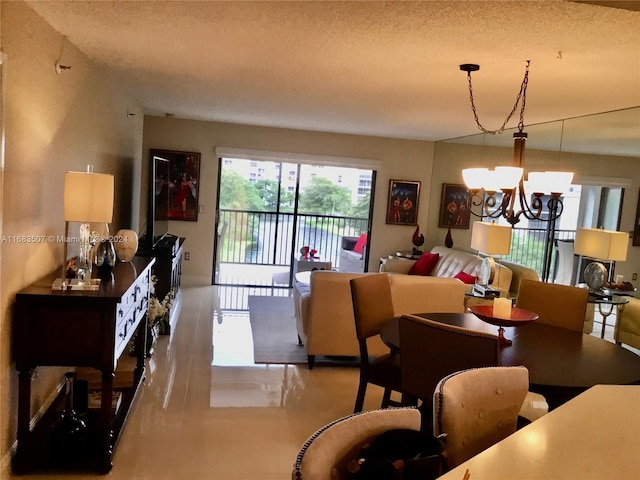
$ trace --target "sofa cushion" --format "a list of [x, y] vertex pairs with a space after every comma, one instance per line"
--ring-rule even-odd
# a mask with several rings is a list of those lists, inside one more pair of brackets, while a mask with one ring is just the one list
[[425, 253], [413, 264], [408, 273], [410, 275], [418, 275], [427, 276], [431, 274], [440, 257], [438, 253]]
[[362, 254], [366, 245], [367, 239], [367, 235], [366, 233], [362, 233], [358, 239], [353, 249], [354, 252], [357, 253]]
[[453, 277], [460, 280], [464, 283], [467, 284], [475, 284], [477, 277], [473, 275], [468, 274], [464, 271], [460, 271]]

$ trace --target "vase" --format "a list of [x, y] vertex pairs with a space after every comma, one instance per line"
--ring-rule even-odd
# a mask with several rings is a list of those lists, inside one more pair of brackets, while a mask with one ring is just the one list
[[445, 239], [445, 246], [449, 248], [452, 248], [453, 246], [453, 240], [451, 230], [451, 229], [449, 226]]
[[150, 325], [147, 323], [146, 341], [145, 348], [145, 355], [148, 357], [152, 356], [154, 352], [156, 342], [159, 335], [159, 329], [157, 325]]
[[116, 254], [113, 243], [109, 240], [105, 239], [96, 244], [94, 248], [94, 261], [98, 269], [98, 275], [100, 278], [109, 277], [116, 262]]
[[51, 451], [53, 458], [56, 463], [67, 464], [74, 463], [82, 454], [87, 442], [87, 424], [79, 417], [74, 408], [73, 401], [73, 384], [75, 375], [72, 371], [65, 374], [65, 405], [64, 409], [58, 418], [54, 421], [51, 431]]
[[138, 248], [138, 237], [135, 231], [128, 229], [120, 229], [115, 236], [115, 246], [118, 259], [123, 262], [130, 262], [134, 257]]

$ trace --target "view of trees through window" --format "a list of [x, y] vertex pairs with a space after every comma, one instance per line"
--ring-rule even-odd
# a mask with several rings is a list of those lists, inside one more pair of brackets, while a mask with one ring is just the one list
[[336, 267], [343, 236], [355, 236], [368, 231], [373, 171], [368, 170], [322, 165], [316, 165], [223, 158], [221, 164], [218, 206], [218, 218], [219, 226], [226, 223], [226, 234], [221, 248], [217, 250], [219, 256], [218, 261], [239, 264], [289, 266], [293, 257], [303, 245], [309, 245]]

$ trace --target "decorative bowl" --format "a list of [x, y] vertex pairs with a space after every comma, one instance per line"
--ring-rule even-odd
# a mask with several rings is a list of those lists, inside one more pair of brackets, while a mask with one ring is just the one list
[[475, 305], [469, 307], [470, 311], [482, 320], [490, 324], [502, 327], [513, 327], [529, 323], [538, 319], [539, 315], [536, 313], [526, 310], [514, 307], [511, 310], [511, 315], [510, 319], [494, 317], [493, 314], [493, 306], [485, 305]]
[[498, 332], [498, 337], [500, 345], [503, 347], [511, 345], [512, 341], [504, 336], [504, 327], [513, 327], [526, 324], [536, 320], [540, 317], [538, 314], [530, 311], [514, 307], [511, 308], [511, 314], [510, 318], [493, 317], [493, 306], [483, 305], [476, 305], [469, 307], [469, 310], [482, 320], [488, 323], [499, 327]]

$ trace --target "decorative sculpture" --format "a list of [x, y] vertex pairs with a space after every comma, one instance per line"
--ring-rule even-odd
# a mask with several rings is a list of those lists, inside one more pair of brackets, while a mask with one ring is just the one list
[[422, 251], [418, 248], [423, 245], [425, 240], [424, 235], [420, 234], [419, 227], [418, 225], [417, 225], [412, 237], [412, 242], [414, 246], [413, 250], [413, 254], [418, 255], [422, 253]]

